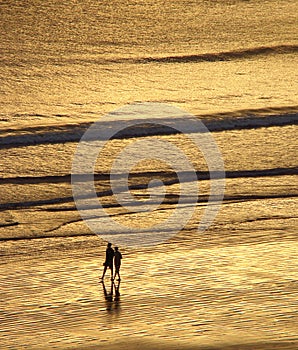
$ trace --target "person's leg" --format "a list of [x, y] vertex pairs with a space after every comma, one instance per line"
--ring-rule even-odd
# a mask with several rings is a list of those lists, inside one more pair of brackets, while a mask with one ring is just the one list
[[103, 272], [101, 279], [103, 280], [107, 269], [107, 267], [105, 264]]
[[115, 280], [117, 273], [118, 275], [118, 269], [116, 265], [115, 266], [115, 271], [114, 278]]
[[113, 265], [110, 266], [111, 274], [111, 281], [113, 281]]
[[116, 270], [114, 278], [116, 278], [116, 276], [117, 274], [120, 281], [120, 266], [116, 266], [115, 269]]

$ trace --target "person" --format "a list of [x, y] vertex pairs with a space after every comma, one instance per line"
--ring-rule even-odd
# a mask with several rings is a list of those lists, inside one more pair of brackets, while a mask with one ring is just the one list
[[114, 259], [115, 271], [114, 279], [115, 279], [117, 274], [118, 276], [118, 281], [120, 281], [121, 280], [120, 275], [120, 270], [122, 255], [118, 249], [118, 247], [115, 247], [115, 255]]
[[115, 255], [113, 248], [111, 247], [112, 245], [113, 244], [109, 243], [108, 242], [106, 252], [106, 256], [104, 264], [103, 263], [104, 267], [103, 273], [101, 279], [103, 281], [108, 266], [111, 271], [111, 281], [113, 281], [113, 265], [114, 253]]

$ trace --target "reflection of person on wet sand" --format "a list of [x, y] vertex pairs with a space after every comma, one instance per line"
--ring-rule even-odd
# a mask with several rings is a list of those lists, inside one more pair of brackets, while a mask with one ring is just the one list
[[116, 299], [116, 298], [120, 298], [120, 280], [117, 285], [114, 283], [115, 289], [115, 301]]
[[[111, 311], [112, 310], [113, 302], [114, 300], [114, 307], [115, 311], [119, 311], [120, 301], [120, 291], [119, 293], [120, 285], [120, 281], [116, 286], [112, 280], [110, 288], [110, 292], [107, 292], [104, 282], [102, 282], [103, 290], [104, 295], [106, 303], [106, 309], [107, 311]], [[115, 286], [115, 296], [113, 301], [113, 296], [114, 288]]]
[[111, 249], [112, 244], [108, 242], [106, 252], [106, 256], [104, 264], [103, 263], [104, 267], [103, 273], [101, 279], [103, 281], [107, 268], [109, 267], [111, 271], [111, 280], [113, 280], [113, 267], [114, 251], [112, 247]]
[[120, 274], [120, 270], [122, 255], [118, 249], [118, 247], [115, 247], [114, 262], [115, 267], [115, 271], [114, 280], [116, 277], [117, 274], [118, 276], [118, 281], [121, 281]]
[[119, 280], [118, 285], [114, 284], [115, 286], [115, 291], [114, 304], [115, 302], [114, 307], [115, 309], [119, 309], [120, 301], [120, 282]]
[[112, 307], [113, 297], [113, 285], [114, 287], [113, 280], [111, 283], [110, 292], [108, 293], [105, 286], [104, 282], [102, 283], [103, 289], [104, 294], [106, 302], [106, 310], [110, 311]]

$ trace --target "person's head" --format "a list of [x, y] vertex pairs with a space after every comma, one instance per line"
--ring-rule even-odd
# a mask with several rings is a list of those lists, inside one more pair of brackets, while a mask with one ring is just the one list
[[115, 247], [115, 250], [118, 251], [118, 247]]
[[112, 243], [108, 243], [107, 246], [110, 248], [112, 245]]

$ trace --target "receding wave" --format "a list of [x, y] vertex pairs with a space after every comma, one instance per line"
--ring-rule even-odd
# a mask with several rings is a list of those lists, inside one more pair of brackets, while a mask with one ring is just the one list
[[[28, 235], [24, 234], [16, 236], [14, 235], [9, 235], [5, 237], [0, 237], [0, 241], [15, 241], [22, 240], [43, 239], [48, 238], [55, 239], [59, 238], [76, 237], [94, 236], [94, 233], [75, 233], [77, 232], [62, 234], [57, 233], [57, 232], [61, 226], [65, 226], [77, 222], [84, 220], [82, 218], [74, 220], [63, 223], [52, 229], [39, 233], [32, 235]], [[285, 199], [289, 198], [293, 199], [298, 197], [298, 194], [294, 193], [288, 193], [284, 194], [272, 194], [262, 195], [258, 194], [234, 195], [225, 196], [223, 201], [223, 205], [226, 203], [237, 202], [252, 201], [269, 199]], [[247, 222], [251, 221], [270, 220], [280, 219], [287, 220], [297, 219], [297, 217], [290, 214], [287, 216], [281, 216], [269, 218], [251, 219], [246, 219]], [[178, 202], [178, 198], [174, 197], [175, 198], [168, 198], [167, 204], [175, 206]], [[197, 203], [206, 204], [208, 200], [208, 196], [203, 196], [203, 198], [199, 199]], [[15, 223], [0, 225], [0, 227], [14, 226], [18, 226], [20, 223]], [[189, 199], [185, 199], [184, 204], [192, 201], [188, 198]], [[66, 208], [66, 210], [76, 210], [74, 207], [72, 208]], [[114, 214], [114, 216], [119, 215], [119, 216], [124, 214]], [[45, 209], [50, 211], [52, 209]]]
[[[198, 116], [210, 132], [217, 132], [229, 130], [253, 129], [267, 127], [294, 125], [298, 125], [298, 106], [289, 106], [285, 107], [280, 107], [256, 109], [249, 109], [231, 112], [225, 112]], [[48, 126], [37, 126], [15, 129], [9, 129], [1, 131], [0, 148], [11, 148], [45, 144], [56, 144], [70, 142], [78, 142], [81, 138], [87, 129], [92, 123], [85, 123]], [[176, 134], [178, 132], [175, 128], [175, 124], [178, 120], [173, 117], [172, 122], [173, 128], [167, 119], [167, 126], [163, 125], [164, 120], [160, 120], [160, 124], [158, 124], [158, 118], [155, 125], [143, 123], [125, 129], [113, 136], [114, 139], [134, 138], [147, 136]], [[118, 120], [106, 122], [99, 124], [104, 128], [112, 127]]]
[[[199, 180], [209, 180], [211, 175], [213, 178], [246, 178], [269, 177], [275, 176], [298, 175], [298, 167], [291, 167], [289, 168], [279, 168], [255, 170], [246, 170], [219, 172], [218, 173], [214, 172], [211, 174], [207, 171], [196, 171], [198, 181]], [[0, 210], [6, 210], [24, 208], [40, 207], [49, 205], [73, 203], [73, 196], [67, 196], [65, 197], [59, 197], [48, 199], [41, 199], [28, 201], [0, 203]], [[69, 174], [64, 176], [53, 176], [31, 177], [22, 177], [4, 178], [0, 179], [0, 184], [22, 184], [22, 185], [46, 183], [71, 183], [71, 175]], [[129, 174], [131, 178], [152, 178], [152, 176], [162, 176], [164, 185], [171, 185], [179, 182], [176, 172], [142, 172]], [[94, 181], [100, 181], [107, 180], [110, 178], [110, 174], [104, 173], [102, 174], [94, 174]], [[148, 181], [128, 187], [132, 190], [135, 189], [148, 189]], [[107, 190], [96, 192], [98, 197], [110, 196], [114, 194], [111, 189], [105, 189]], [[189, 180], [188, 172], [183, 173], [184, 182], [188, 182]], [[118, 204], [107, 204], [108, 208], [122, 206]], [[204, 202], [208, 201], [208, 199], [202, 196], [199, 201]], [[124, 174], [118, 174], [119, 178], [127, 176]], [[79, 175], [80, 182], [84, 179], [84, 176]], [[90, 177], [86, 175], [86, 181], [90, 181]], [[295, 195], [292, 193], [288, 193], [290, 197]], [[77, 175], [73, 174], [74, 178]], [[88, 198], [89, 194], [85, 196]], [[70, 206], [66, 209], [69, 210]]]
[[[4, 231], [4, 236], [0, 237], [0, 241], [10, 241], [65, 237], [86, 236], [93, 236], [94, 233], [74, 230], [62, 232], [60, 228], [82, 221], [82, 219], [76, 215], [65, 216], [65, 221], [61, 222], [57, 221], [56, 225], [41, 232], [32, 234], [22, 230], [24, 222], [19, 222], [16, 217], [0, 221], [1, 235]], [[57, 193], [54, 198], [47, 198], [41, 193], [39, 198], [35, 198], [28, 201], [23, 200], [3, 203], [0, 203], [0, 211], [21, 210], [25, 209], [36, 210], [47, 217], [47, 212], [59, 212], [60, 214], [68, 212], [76, 213], [76, 207], [72, 195], [62, 195]], [[228, 179], [292, 176], [298, 174], [298, 167], [288, 167], [286, 168], [270, 168], [255, 170], [234, 170], [218, 173], [214, 172], [210, 174], [208, 171], [197, 171], [197, 180], [209, 180], [211, 174], [213, 178], [224, 177]], [[266, 193], [226, 193], [223, 201], [223, 205], [238, 202], [246, 202], [262, 200], [281, 199], [287, 199], [294, 200], [298, 195], [295, 190], [290, 188], [286, 191], [275, 193], [270, 192]], [[147, 189], [149, 181], [155, 177], [159, 177], [166, 187], [180, 182], [176, 173], [172, 171], [144, 171], [129, 174], [131, 178], [136, 180], [128, 187], [132, 190], [137, 189]], [[47, 185], [61, 183], [71, 183], [71, 174], [61, 176], [41, 176], [33, 177], [25, 176], [6, 178], [0, 178], [0, 185], [13, 184], [31, 185], [32, 184], [43, 184]], [[164, 203], [167, 207], [176, 206], [178, 201], [184, 205], [192, 203], [193, 199], [190, 195], [185, 196], [181, 196], [171, 193], [165, 194]], [[217, 201], [217, 198], [210, 198], [208, 193], [201, 193], [196, 200], [199, 205], [206, 205], [208, 201]], [[97, 196], [100, 198], [113, 196], [112, 190], [108, 185], [97, 192]], [[95, 181], [101, 183], [105, 181], [109, 181], [110, 173], [99, 173], [94, 176]], [[102, 203], [102, 206], [109, 209], [116, 208], [120, 209], [121, 204], [116, 202], [109, 201]], [[295, 218], [292, 212], [287, 215], [278, 216], [278, 219], [291, 220]], [[184, 171], [182, 177], [184, 182], [192, 181], [192, 177], [188, 176], [188, 172]], [[110, 215], [112, 216], [118, 216], [127, 214], [120, 211]], [[118, 174], [119, 178], [127, 176], [124, 174]], [[84, 180], [84, 176], [80, 175], [80, 181]], [[87, 194], [83, 198], [87, 198], [91, 195]], [[267, 218], [262, 218], [258, 220], [267, 220]], [[91, 180], [87, 176], [86, 181]], [[129, 202], [125, 206], [130, 207]], [[15, 235], [16, 229], [19, 233]], [[87, 209], [92, 209], [89, 205]]]

